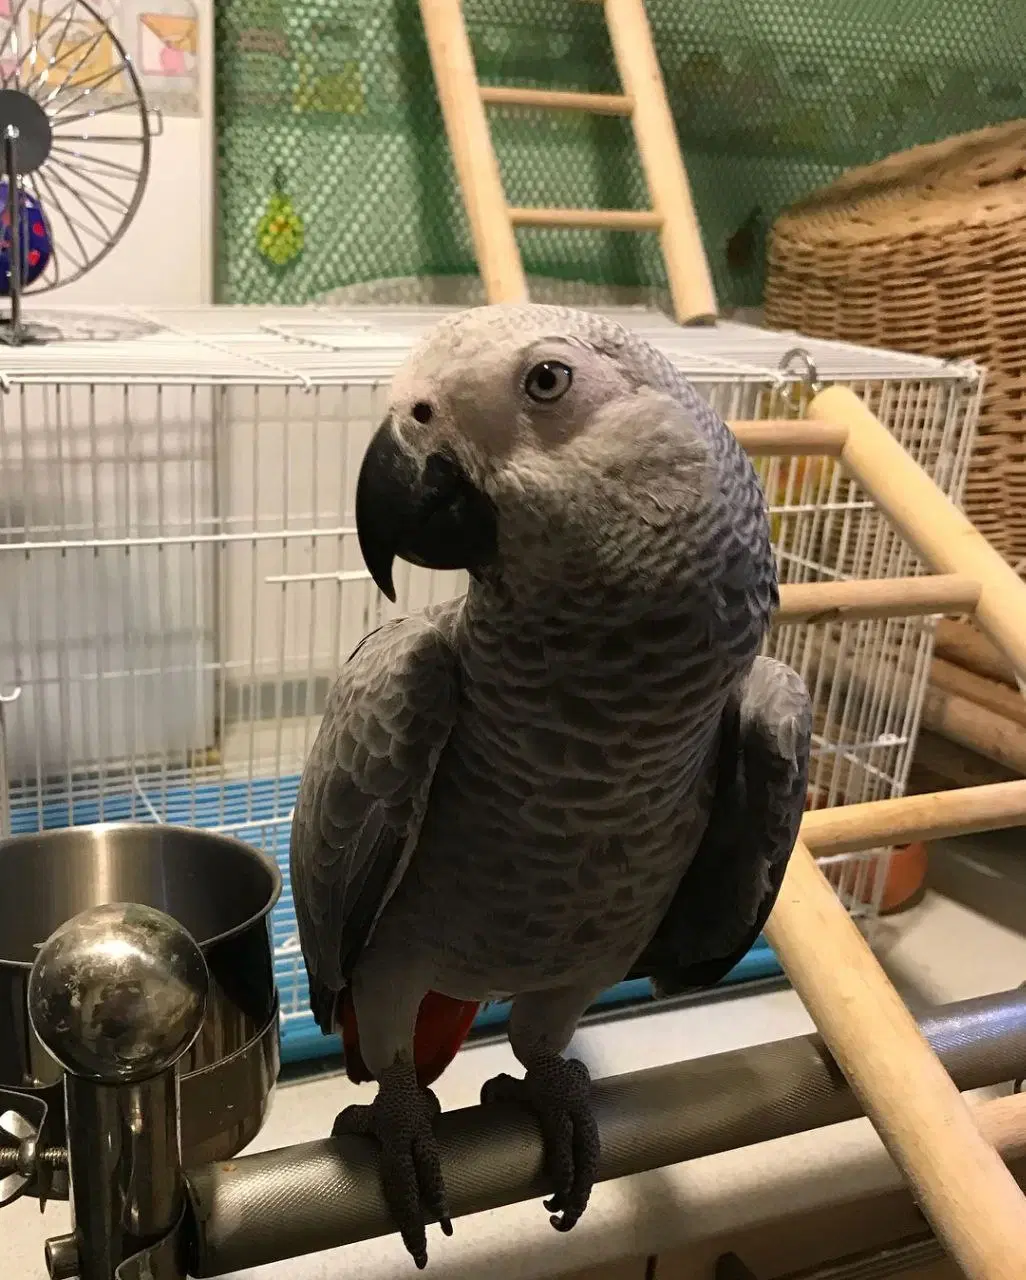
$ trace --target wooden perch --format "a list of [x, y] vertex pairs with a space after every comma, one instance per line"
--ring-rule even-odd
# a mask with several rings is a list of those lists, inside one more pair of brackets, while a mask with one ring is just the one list
[[[979, 785], [1011, 780], [1017, 776], [1014, 771], [984, 756], [977, 751], [959, 745], [923, 725], [918, 735], [909, 781], [909, 790], [915, 793], [933, 792], [953, 788], [975, 787]], [[1025, 814], [1022, 825], [1026, 825]]]
[[845, 426], [849, 431], [840, 457], [846, 472], [860, 483], [892, 525], [935, 573], [961, 573], [980, 582], [981, 594], [974, 616], [978, 627], [1005, 653], [1018, 678], [1026, 679], [1026, 587], [1018, 575], [849, 388], [837, 385], [818, 393], [809, 404], [810, 419]]
[[940, 620], [937, 625], [935, 641], [935, 651], [938, 656], [982, 677], [1008, 685], [1014, 689], [1017, 687], [1013, 668], [996, 647], [970, 623], [947, 618]]
[[847, 438], [847, 430], [842, 426], [828, 422], [812, 422], [805, 420], [780, 419], [776, 420], [730, 420], [727, 424], [747, 452], [756, 457], [823, 456], [839, 456]]
[[968, 1107], [803, 842], [798, 841], [765, 934], [887, 1149], [909, 1181], [916, 1199], [942, 1242], [971, 1280], [1023, 1280], [1023, 1243], [1026, 1239], [1026, 1201], [1008, 1170], [976, 1124]]
[[940, 658], [935, 658], [932, 663], [929, 677], [931, 685], [937, 690], [971, 702], [980, 707], [1026, 727], [1026, 699], [1015, 689], [967, 670], [961, 666]]
[[979, 585], [973, 580], [960, 575], [927, 575], [919, 577], [847, 580], [780, 585], [780, 606], [774, 618], [775, 625], [897, 617], [924, 616], [973, 608], [979, 596]]
[[[766, 933], [792, 982], [940, 1240], [970, 1280], [1021, 1280], [1026, 1238], [1026, 1200], [971, 1114], [803, 842], [799, 839]], [[834, 386], [816, 394], [809, 405], [810, 418], [848, 428], [840, 459], [847, 473], [859, 482], [890, 522], [935, 573], [965, 575], [981, 584], [975, 616], [980, 628], [1007, 655], [1019, 679], [1026, 678], [1026, 585], [848, 387]], [[954, 697], [933, 689], [926, 700]]]
[[995, 1148], [1006, 1162], [1018, 1161], [1026, 1156], [1026, 1094], [1016, 1093], [1002, 1096], [973, 1104], [973, 1114], [980, 1131]]
[[817, 856], [856, 852], [882, 845], [943, 838], [978, 831], [1012, 827], [1026, 822], [1026, 780], [1018, 780], [977, 786], [964, 789], [832, 807], [807, 812], [802, 822], [801, 835], [808, 848]]
[[922, 710], [922, 723], [931, 730], [968, 749], [986, 757], [1021, 776], [1026, 776], [1026, 728], [1021, 724], [958, 695], [948, 693], [932, 685], [927, 690]]

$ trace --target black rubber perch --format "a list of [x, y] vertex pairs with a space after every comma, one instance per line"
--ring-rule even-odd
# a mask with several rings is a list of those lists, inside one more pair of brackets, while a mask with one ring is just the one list
[[[603, 1150], [600, 1179], [612, 1179], [848, 1120], [863, 1112], [819, 1036], [809, 1035], [600, 1080], [594, 1090]], [[189, 1275], [209, 1278], [390, 1233], [392, 1229], [378, 1187], [373, 1147], [360, 1138], [321, 1141], [244, 1157], [192, 1171], [188, 1176], [197, 1232]], [[454, 1218], [546, 1194], [540, 1136], [527, 1114], [476, 1107], [443, 1114], [439, 1126], [443, 1166]], [[1019, 990], [939, 1007], [920, 1018], [920, 1027], [960, 1089], [967, 1090], [1014, 1080], [1026, 1070], [1026, 993]]]

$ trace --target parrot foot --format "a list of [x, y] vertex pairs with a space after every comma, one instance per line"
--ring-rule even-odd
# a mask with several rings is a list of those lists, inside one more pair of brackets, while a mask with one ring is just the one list
[[412, 1071], [401, 1063], [381, 1074], [378, 1093], [371, 1105], [352, 1105], [337, 1115], [331, 1135], [357, 1135], [374, 1137], [380, 1148], [379, 1171], [384, 1197], [407, 1250], [420, 1270], [427, 1264], [425, 1214], [436, 1216], [444, 1234], [451, 1237], [453, 1231], [433, 1124], [442, 1110], [432, 1090], [418, 1086]]
[[554, 1193], [544, 1207], [552, 1214], [551, 1223], [559, 1231], [568, 1231], [576, 1224], [586, 1208], [598, 1171], [600, 1139], [591, 1104], [591, 1078], [585, 1063], [553, 1054], [532, 1064], [522, 1080], [502, 1074], [484, 1085], [481, 1095], [482, 1104], [501, 1103], [525, 1106], [536, 1116], [541, 1126], [547, 1169], [554, 1186]]

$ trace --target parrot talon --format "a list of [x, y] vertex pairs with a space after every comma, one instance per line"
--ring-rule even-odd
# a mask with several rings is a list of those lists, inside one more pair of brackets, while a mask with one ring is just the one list
[[380, 1147], [379, 1168], [382, 1192], [404, 1244], [419, 1270], [427, 1265], [426, 1214], [437, 1218], [443, 1234], [451, 1237], [453, 1229], [433, 1126], [442, 1108], [431, 1090], [417, 1086], [411, 1070], [399, 1063], [381, 1076], [378, 1094], [370, 1105], [352, 1105], [336, 1116], [332, 1136], [353, 1135], [372, 1137]]
[[543, 1203], [554, 1228], [562, 1232], [569, 1231], [584, 1213], [598, 1172], [600, 1140], [591, 1105], [591, 1078], [586, 1066], [577, 1060], [550, 1055], [529, 1066], [523, 1081], [503, 1074], [485, 1083], [481, 1093], [482, 1105], [515, 1103], [531, 1110], [541, 1127], [547, 1169], [554, 1186], [554, 1194]]

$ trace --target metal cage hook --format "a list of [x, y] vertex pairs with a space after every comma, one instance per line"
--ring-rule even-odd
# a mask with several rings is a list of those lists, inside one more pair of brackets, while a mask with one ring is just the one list
[[817, 364], [813, 356], [804, 347], [796, 346], [784, 353], [778, 364], [778, 368], [785, 373], [799, 372], [803, 382], [815, 393], [819, 392], [822, 388]]

